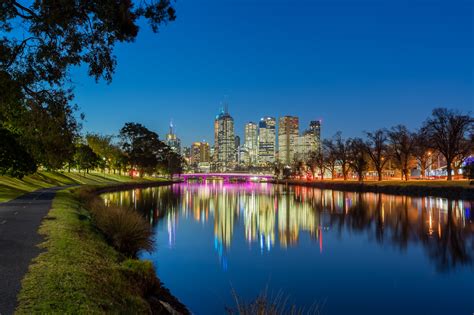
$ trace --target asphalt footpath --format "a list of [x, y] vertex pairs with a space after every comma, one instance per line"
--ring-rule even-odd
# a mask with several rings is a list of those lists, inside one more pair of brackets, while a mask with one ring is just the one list
[[0, 315], [13, 314], [17, 305], [17, 296], [21, 287], [21, 281], [26, 273], [31, 262], [41, 251], [37, 246], [44, 239], [37, 233], [42, 220], [50, 210], [52, 203], [57, 191], [66, 187], [55, 187], [53, 188], [42, 189], [26, 194], [8, 202], [0, 203]]

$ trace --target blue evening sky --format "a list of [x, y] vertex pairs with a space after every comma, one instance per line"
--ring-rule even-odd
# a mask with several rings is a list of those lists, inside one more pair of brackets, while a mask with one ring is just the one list
[[228, 102], [229, 111], [236, 121], [236, 133], [242, 136], [245, 122], [256, 121], [263, 116], [295, 115], [300, 117], [300, 129], [306, 128], [310, 120], [323, 119], [323, 136], [330, 136], [340, 129], [345, 137], [362, 135], [362, 131], [403, 123], [414, 129], [428, 116], [432, 108], [443, 106], [467, 111], [474, 108], [473, 65], [474, 1], [468, 0], [287, 0], [177, 0], [177, 20], [163, 27], [159, 34], [153, 34], [144, 22], [136, 42], [117, 46], [118, 67], [111, 85], [88, 78], [84, 69], [75, 70], [73, 74], [77, 103], [85, 114], [84, 130], [115, 135], [124, 123], [130, 121], [141, 122], [164, 138], [170, 118], [174, 121], [178, 135], [186, 145], [204, 139], [212, 143], [213, 120], [223, 102]]

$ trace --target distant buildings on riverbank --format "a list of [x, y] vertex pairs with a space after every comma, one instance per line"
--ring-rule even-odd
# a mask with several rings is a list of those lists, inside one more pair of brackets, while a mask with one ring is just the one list
[[257, 122], [249, 121], [244, 126], [244, 134], [242, 140], [235, 132], [234, 120], [228, 111], [227, 107], [223, 107], [213, 121], [214, 131], [214, 142], [213, 146], [206, 142], [194, 142], [191, 147], [183, 149], [183, 154], [191, 168], [196, 171], [205, 171], [210, 170], [221, 171], [242, 170], [250, 168], [271, 168], [277, 163], [284, 166], [293, 164], [298, 161], [307, 161], [313, 152], [319, 152], [321, 145], [321, 121], [317, 120], [310, 121], [309, 128], [300, 133], [300, 122], [298, 117], [292, 116], [279, 117], [278, 122], [276, 118], [268, 116], [263, 117]]

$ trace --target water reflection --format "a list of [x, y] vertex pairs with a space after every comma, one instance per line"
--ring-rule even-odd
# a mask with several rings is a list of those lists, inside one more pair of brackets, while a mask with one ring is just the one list
[[268, 184], [227, 184], [218, 182], [204, 184], [178, 184], [168, 187], [140, 189], [103, 195], [106, 202], [133, 207], [143, 212], [151, 224], [155, 224], [161, 219], [165, 219], [168, 235], [168, 245], [174, 247], [176, 240], [176, 230], [180, 219], [192, 219], [198, 222], [213, 224], [214, 244], [223, 268], [227, 268], [226, 250], [230, 248], [238, 223], [243, 225], [245, 241], [251, 246], [258, 245], [262, 252], [271, 251], [276, 245], [283, 249], [296, 245], [303, 234], [307, 233], [313, 241], [318, 244], [320, 252], [324, 252], [324, 235], [331, 230], [341, 235], [345, 232], [366, 234], [369, 241], [390, 245], [405, 251], [411, 244], [420, 243], [438, 271], [445, 272], [460, 266], [472, 265], [474, 253], [474, 215], [471, 202], [467, 201], [428, 197], [423, 198], [366, 193], [344, 192], [303, 187], [287, 187]]

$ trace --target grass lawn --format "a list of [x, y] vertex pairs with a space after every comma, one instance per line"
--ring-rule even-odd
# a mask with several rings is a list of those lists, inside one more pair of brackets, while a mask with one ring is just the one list
[[128, 176], [123, 176], [114, 174], [92, 173], [84, 175], [83, 173], [80, 174], [76, 172], [55, 172], [41, 171], [32, 175], [27, 176], [22, 179], [13, 178], [8, 176], [0, 176], [0, 202], [8, 201], [26, 193], [42, 188], [70, 185], [98, 185], [148, 180], [158, 180], [153, 178], [133, 179], [133, 180]]
[[149, 313], [149, 307], [137, 285], [132, 283], [133, 273], [142, 270], [149, 270], [154, 273], [150, 262], [124, 260], [118, 252], [108, 244], [93, 225], [89, 213], [74, 196], [70, 188], [57, 193], [53, 206], [47, 217], [43, 222], [39, 232], [47, 240], [40, 246], [46, 250], [33, 260], [28, 272], [22, 282], [22, 289], [19, 295], [19, 305], [17, 309], [17, 314], [73, 314], [96, 314], [111, 313], [116, 314]]

